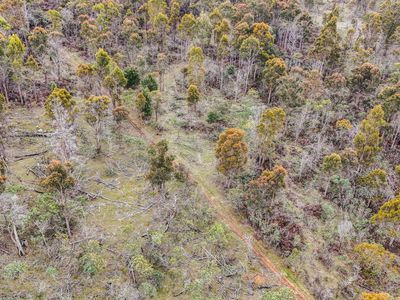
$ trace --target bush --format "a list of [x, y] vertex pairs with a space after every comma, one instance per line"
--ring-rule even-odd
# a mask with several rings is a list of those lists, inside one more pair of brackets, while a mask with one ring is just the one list
[[18, 278], [21, 274], [25, 272], [27, 268], [27, 265], [23, 262], [15, 261], [8, 264], [4, 267], [4, 275], [5, 277], [10, 279], [14, 279]]
[[140, 77], [138, 72], [135, 68], [131, 67], [129, 67], [124, 70], [124, 75], [127, 80], [126, 87], [127, 88], [135, 88], [139, 85], [140, 81]]
[[357, 244], [354, 248], [355, 259], [361, 269], [360, 273], [363, 279], [370, 285], [376, 287], [381, 287], [385, 285], [390, 283], [394, 278], [399, 278], [399, 271], [397, 266], [399, 259], [396, 255], [385, 249], [382, 245], [373, 243], [364, 243]]
[[157, 291], [156, 289], [151, 283], [145, 282], [140, 285], [139, 290], [141, 294], [142, 295], [146, 297], [151, 298], [155, 297], [157, 295]]
[[278, 288], [268, 291], [263, 295], [262, 300], [294, 300], [296, 299], [294, 295], [290, 289], [285, 287], [281, 287], [283, 288]]
[[150, 92], [155, 91], [158, 89], [158, 85], [156, 81], [153, 76], [149, 74], [141, 81], [141, 84], [144, 90], [147, 88]]
[[218, 246], [222, 247], [228, 243], [228, 233], [227, 233], [225, 225], [221, 223], [215, 223], [209, 230], [207, 238], [209, 242], [217, 246]]
[[391, 298], [389, 294], [383, 292], [377, 293], [369, 293], [365, 292], [361, 294], [360, 300], [390, 300]]
[[208, 113], [207, 118], [207, 122], [211, 124], [213, 123], [217, 123], [222, 122], [224, 121], [224, 117], [222, 113], [218, 111], [212, 111]]
[[117, 123], [121, 123], [123, 121], [127, 120], [129, 117], [129, 110], [124, 106], [117, 106], [112, 112], [114, 119]]
[[5, 96], [1, 93], [0, 94], [0, 111], [1, 113], [4, 109], [5, 108], [6, 100]]
[[13, 184], [15, 185], [9, 185], [5, 188], [5, 192], [12, 194], [18, 194], [18, 193], [26, 191], [26, 187], [22, 186], [24, 185], [17, 184]]
[[325, 221], [328, 220], [332, 219], [335, 216], [336, 212], [335, 208], [331, 205], [328, 203], [322, 203], [322, 217]]
[[98, 241], [96, 240], [90, 240], [84, 247], [84, 254], [80, 259], [84, 273], [89, 274], [87, 275], [93, 276], [100, 271], [105, 267], [105, 263], [103, 258], [101, 255], [101, 248]]

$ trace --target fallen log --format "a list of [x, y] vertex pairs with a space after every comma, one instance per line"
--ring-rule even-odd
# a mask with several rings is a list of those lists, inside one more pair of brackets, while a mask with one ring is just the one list
[[15, 138], [24, 137], [40, 137], [47, 138], [52, 136], [54, 134], [51, 132], [16, 132], [13, 134], [7, 135], [7, 137]]
[[49, 151], [47, 150], [44, 151], [33, 153], [23, 155], [15, 156], [14, 158], [14, 162], [17, 161], [18, 161], [28, 158], [42, 155], [47, 153]]
[[78, 191], [86, 195], [91, 199], [93, 199], [100, 198], [109, 202], [121, 204], [131, 206], [135, 206], [135, 205], [123, 201], [115, 200], [108, 198], [100, 194], [96, 194], [86, 191], [82, 189], [78, 189]]

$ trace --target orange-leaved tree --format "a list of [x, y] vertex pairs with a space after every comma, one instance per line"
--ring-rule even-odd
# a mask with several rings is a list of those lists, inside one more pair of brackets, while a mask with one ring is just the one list
[[227, 185], [229, 185], [230, 181], [234, 175], [239, 173], [243, 168], [247, 162], [248, 156], [248, 147], [245, 141], [244, 142], [245, 133], [243, 130], [236, 128], [227, 128], [224, 132], [220, 134], [215, 151], [215, 154], [218, 161], [217, 164], [217, 170], [222, 174], [226, 176], [227, 180]]

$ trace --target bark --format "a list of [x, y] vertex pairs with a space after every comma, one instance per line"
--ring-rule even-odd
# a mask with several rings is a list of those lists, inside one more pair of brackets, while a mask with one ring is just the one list
[[18, 92], [21, 104], [22, 105], [24, 105], [24, 96], [23, 98], [21, 87], [19, 83], [18, 84]]
[[69, 217], [68, 217], [66, 212], [64, 210], [64, 217], [66, 225], [68, 236], [70, 239], [72, 236], [70, 225]]
[[95, 131], [96, 147], [96, 153], [97, 155], [101, 153], [101, 124], [96, 124], [95, 127]]
[[18, 250], [19, 257], [20, 256], [25, 256], [25, 253], [21, 242], [15, 224], [12, 224], [13, 236], [12, 240], [13, 240]]
[[4, 94], [7, 104], [9, 104], [9, 99], [7, 85], [4, 79], [3, 84], [3, 88]]

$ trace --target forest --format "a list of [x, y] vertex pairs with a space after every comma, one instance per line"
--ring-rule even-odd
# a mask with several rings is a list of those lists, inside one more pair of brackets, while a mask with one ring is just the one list
[[285, 300], [399, 300], [400, 293], [400, 0], [0, 0], [0, 299], [175, 299], [212, 300], [235, 299]]

